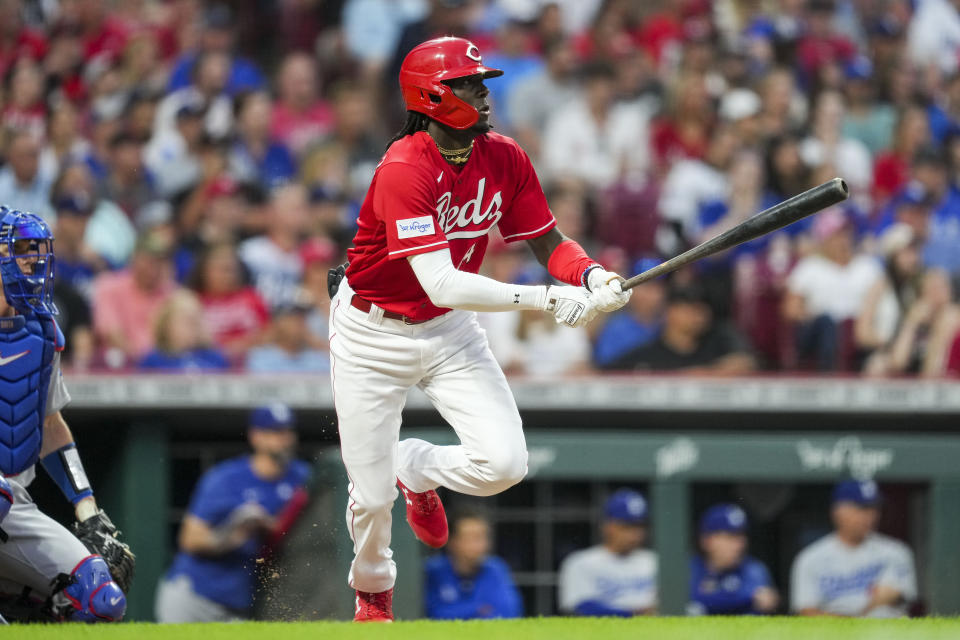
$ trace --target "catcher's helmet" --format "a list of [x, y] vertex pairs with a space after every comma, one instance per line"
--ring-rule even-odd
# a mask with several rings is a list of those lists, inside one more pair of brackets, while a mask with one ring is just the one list
[[[53, 235], [48, 225], [38, 215], [9, 209], [0, 205], [0, 273], [4, 295], [8, 303], [21, 313], [33, 313], [43, 316], [54, 316], [58, 311], [52, 299], [54, 280], [54, 262]], [[31, 268], [27, 271], [21, 268], [18, 260], [27, 259]]]
[[456, 37], [441, 37], [424, 42], [413, 49], [404, 59], [400, 70], [399, 81], [407, 109], [424, 114], [441, 123], [457, 129], [468, 129], [479, 120], [479, 114], [475, 108], [454, 95], [451, 89], [443, 81], [480, 74], [485, 78], [503, 75], [503, 71], [483, 66], [479, 48], [469, 40]]

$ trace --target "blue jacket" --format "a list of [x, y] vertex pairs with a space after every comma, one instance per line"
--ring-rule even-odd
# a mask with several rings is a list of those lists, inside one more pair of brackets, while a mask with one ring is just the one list
[[522, 602], [505, 561], [495, 557], [488, 557], [474, 576], [463, 577], [456, 574], [449, 558], [445, 553], [429, 558], [426, 564], [426, 612], [428, 618], [435, 619], [514, 618], [522, 616]]
[[752, 557], [746, 557], [737, 568], [717, 573], [709, 569], [701, 556], [695, 556], [691, 562], [691, 590], [690, 597], [693, 607], [699, 613], [714, 615], [761, 614], [753, 608], [753, 594], [759, 587], [773, 587], [772, 579], [765, 565]]

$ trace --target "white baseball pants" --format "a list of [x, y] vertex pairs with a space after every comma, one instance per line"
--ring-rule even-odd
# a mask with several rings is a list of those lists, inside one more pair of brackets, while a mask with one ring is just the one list
[[[496, 494], [519, 482], [527, 472], [527, 451], [519, 413], [505, 377], [494, 358], [473, 312], [454, 310], [420, 325], [406, 325], [402, 321], [383, 318], [383, 311], [374, 305], [368, 313], [350, 306], [352, 292], [344, 278], [331, 305], [330, 334], [331, 374], [343, 459], [349, 481], [349, 497], [346, 518], [355, 553], [348, 580], [351, 588], [376, 593], [392, 588], [397, 575], [390, 548], [392, 507], [397, 495], [397, 478], [415, 493], [443, 487], [468, 495], [485, 496]], [[420, 386], [442, 416], [453, 427], [462, 444], [454, 446], [438, 446], [416, 439], [399, 440], [401, 414], [409, 388]]]

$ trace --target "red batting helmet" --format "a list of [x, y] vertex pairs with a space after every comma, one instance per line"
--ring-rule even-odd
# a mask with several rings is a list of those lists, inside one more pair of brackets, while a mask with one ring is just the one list
[[400, 70], [399, 81], [407, 109], [424, 114], [441, 123], [457, 129], [468, 129], [479, 120], [479, 114], [475, 108], [454, 95], [451, 89], [443, 81], [480, 74], [485, 78], [503, 75], [503, 71], [483, 66], [479, 48], [469, 40], [456, 37], [441, 37], [424, 42], [413, 49], [404, 59]]

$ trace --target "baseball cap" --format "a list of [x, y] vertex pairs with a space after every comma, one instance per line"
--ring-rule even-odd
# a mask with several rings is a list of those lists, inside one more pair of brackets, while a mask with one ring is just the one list
[[734, 504], [719, 504], [711, 507], [702, 515], [700, 522], [700, 534], [707, 534], [720, 532], [739, 533], [745, 533], [748, 525], [746, 513], [738, 506]]
[[695, 284], [672, 286], [668, 291], [667, 297], [668, 303], [708, 303], [707, 292], [700, 286]]
[[632, 524], [644, 524], [647, 519], [647, 504], [641, 493], [625, 488], [617, 491], [608, 498], [604, 507], [604, 518], [611, 520], [616, 520]]
[[831, 207], [817, 215], [812, 226], [812, 231], [815, 238], [820, 242], [822, 242], [839, 231], [851, 225], [849, 218], [840, 207]]
[[659, 265], [662, 261], [657, 258], [651, 257], [641, 257], [634, 262], [632, 269], [632, 273], [638, 275], [647, 271]]
[[847, 79], [854, 80], [867, 80], [872, 77], [874, 68], [872, 62], [867, 56], [859, 55], [850, 60], [844, 67], [844, 72]]
[[896, 199], [896, 206], [908, 205], [929, 207], [934, 205], [935, 201], [933, 196], [921, 182], [913, 180], [906, 184]]
[[835, 486], [832, 495], [832, 503], [850, 502], [862, 507], [876, 507], [881, 503], [882, 497], [875, 481], [867, 481], [847, 480], [839, 483]]
[[719, 110], [720, 119], [733, 122], [755, 116], [760, 113], [762, 104], [759, 95], [750, 89], [739, 88], [728, 91], [721, 99]]
[[251, 411], [248, 422], [250, 428], [269, 430], [278, 430], [291, 429], [295, 427], [295, 420], [292, 411], [287, 405], [280, 402], [275, 402], [255, 408]]
[[300, 248], [300, 255], [305, 267], [318, 262], [323, 263], [332, 263], [336, 257], [337, 249], [335, 243], [327, 237], [316, 236], [306, 241]]

